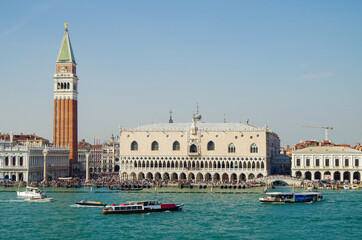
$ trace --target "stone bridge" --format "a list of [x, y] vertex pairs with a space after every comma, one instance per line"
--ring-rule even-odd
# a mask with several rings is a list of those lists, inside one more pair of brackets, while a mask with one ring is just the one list
[[265, 183], [268, 185], [272, 184], [274, 182], [278, 181], [286, 183], [289, 185], [294, 186], [300, 186], [303, 181], [303, 179], [293, 177], [289, 176], [277, 175], [270, 175], [272, 176], [267, 176], [263, 178], [262, 178], [264, 183]]

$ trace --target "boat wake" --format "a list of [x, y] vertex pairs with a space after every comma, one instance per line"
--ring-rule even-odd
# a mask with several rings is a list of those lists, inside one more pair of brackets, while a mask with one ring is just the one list
[[0, 202], [24, 202], [24, 199], [17, 199], [15, 200], [0, 200]]

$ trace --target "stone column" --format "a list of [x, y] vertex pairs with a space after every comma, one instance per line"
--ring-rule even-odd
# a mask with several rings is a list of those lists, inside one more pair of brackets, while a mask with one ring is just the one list
[[47, 165], [46, 156], [47, 158], [48, 150], [46, 146], [45, 147], [43, 150], [44, 160], [44, 166], [43, 181], [46, 182], [47, 180]]
[[86, 149], [86, 182], [90, 181], [89, 180], [89, 163], [90, 149]]

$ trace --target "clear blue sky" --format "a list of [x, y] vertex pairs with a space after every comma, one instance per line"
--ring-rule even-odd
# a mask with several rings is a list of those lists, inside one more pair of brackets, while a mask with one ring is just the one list
[[0, 11], [0, 49], [1, 91], [0, 132], [34, 133], [52, 140], [53, 110], [53, 75], [55, 71], [55, 63], [64, 32], [64, 23], [67, 22], [75, 57], [78, 64], [77, 72], [79, 79], [79, 140], [83, 138], [93, 143], [93, 136], [99, 136], [102, 141], [108, 139], [112, 133], [117, 135], [119, 125], [130, 127], [153, 122], [168, 122], [170, 107], [175, 122], [190, 122], [197, 102], [205, 122], [221, 122], [225, 111], [227, 122], [244, 122], [248, 117], [251, 124], [262, 127], [266, 124], [280, 136], [282, 146], [295, 144], [302, 140], [312, 139], [323, 140], [325, 130], [303, 128], [299, 125], [306, 124], [334, 126], [329, 136], [334, 142], [352, 144], [362, 140], [362, 1], [206, 1], [3, 1]]

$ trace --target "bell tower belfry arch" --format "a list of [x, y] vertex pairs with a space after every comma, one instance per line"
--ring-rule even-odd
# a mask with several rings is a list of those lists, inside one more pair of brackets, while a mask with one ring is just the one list
[[65, 32], [63, 37], [61, 47], [56, 62], [56, 72], [54, 75], [54, 111], [53, 134], [53, 145], [60, 147], [69, 147], [70, 153], [69, 157], [70, 165], [70, 175], [71, 173], [72, 164], [77, 161], [78, 156], [77, 152], [78, 148], [77, 144], [78, 140], [77, 116], [78, 84], [78, 78], [76, 74], [76, 63], [73, 52], [69, 36], [67, 23], [65, 25]]

